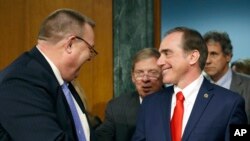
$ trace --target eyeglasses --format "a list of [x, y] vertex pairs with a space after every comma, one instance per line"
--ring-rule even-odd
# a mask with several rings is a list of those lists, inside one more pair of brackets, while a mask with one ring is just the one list
[[91, 57], [95, 57], [98, 53], [94, 48], [94, 44], [93, 46], [88, 43], [87, 41], [82, 38], [78, 36], [76, 36], [74, 37], [86, 43], [88, 48], [89, 48], [91, 53]]
[[135, 71], [134, 73], [135, 79], [139, 81], [140, 80], [141, 80], [146, 76], [148, 77], [146, 78], [153, 80], [157, 80], [160, 76], [160, 72], [153, 70], [155, 71], [142, 72], [144, 71]]

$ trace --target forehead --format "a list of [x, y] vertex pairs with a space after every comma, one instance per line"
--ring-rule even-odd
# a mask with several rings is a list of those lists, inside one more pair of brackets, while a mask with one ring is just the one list
[[157, 58], [153, 57], [150, 57], [150, 58], [139, 60], [139, 61], [135, 63], [135, 67], [134, 68], [135, 70], [142, 69], [148, 69], [155, 68], [159, 68], [159, 67], [156, 62], [157, 62]]
[[221, 46], [219, 42], [209, 41], [207, 44], [208, 51], [211, 52], [222, 52], [222, 50]]
[[84, 24], [83, 27], [83, 32], [84, 30], [83, 34], [83, 38], [90, 42], [91, 42], [92, 45], [94, 43], [94, 39], [95, 35], [94, 34], [94, 30], [92, 26], [88, 24]]
[[171, 33], [165, 37], [163, 39], [160, 46], [159, 51], [166, 49], [174, 48], [178, 46], [179, 47], [183, 46], [182, 45], [182, 41], [183, 33], [181, 32], [174, 32], [172, 33]]

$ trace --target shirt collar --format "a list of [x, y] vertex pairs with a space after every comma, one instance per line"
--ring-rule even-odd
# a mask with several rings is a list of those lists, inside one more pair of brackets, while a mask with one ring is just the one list
[[182, 92], [185, 98], [185, 101], [189, 101], [187, 100], [192, 99], [197, 96], [199, 90], [201, 86], [204, 79], [203, 75], [201, 74], [198, 78], [191, 83], [183, 89], [180, 88], [176, 86], [174, 86], [174, 96], [176, 96], [176, 95], [179, 91], [183, 91]]
[[60, 72], [53, 62], [37, 47], [37, 48], [40, 52], [45, 58], [49, 64], [52, 69], [53, 72], [56, 77], [57, 80], [60, 85], [63, 85], [64, 82], [61, 76]]
[[229, 89], [230, 87], [229, 81], [230, 82], [231, 82], [232, 76], [232, 70], [229, 68], [227, 72], [216, 82], [214, 83], [225, 88]]

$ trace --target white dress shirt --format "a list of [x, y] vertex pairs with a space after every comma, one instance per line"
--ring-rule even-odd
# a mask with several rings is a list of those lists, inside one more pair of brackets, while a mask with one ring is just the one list
[[174, 93], [172, 97], [171, 108], [171, 120], [173, 115], [173, 114], [176, 103], [176, 95], [179, 91], [183, 91], [182, 92], [185, 98], [184, 101], [184, 112], [182, 126], [182, 135], [184, 132], [184, 130], [188, 121], [189, 118], [195, 102], [197, 96], [202, 83], [204, 79], [203, 75], [201, 74], [197, 79], [183, 89], [181, 89], [176, 86], [174, 86]]

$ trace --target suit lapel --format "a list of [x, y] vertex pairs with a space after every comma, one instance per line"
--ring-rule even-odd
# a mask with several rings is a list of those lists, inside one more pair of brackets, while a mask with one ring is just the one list
[[47, 70], [51, 75], [52, 73], [55, 78], [56, 79], [55, 75], [54, 74], [52, 69], [47, 61], [37, 48], [38, 47], [34, 47], [30, 50], [29, 55], [42, 65], [45, 69], [46, 70]]
[[205, 110], [207, 106], [207, 105], [212, 98], [213, 97], [213, 93], [209, 93], [209, 92], [212, 88], [212, 86], [207, 79], [204, 79], [204, 80], [199, 91], [195, 102], [190, 116], [183, 135], [182, 140], [187, 140], [190, 134], [197, 123]]
[[[52, 69], [47, 61], [37, 48], [38, 47], [33, 47], [28, 54], [28, 55], [45, 69], [43, 70], [49, 72], [47, 73], [51, 75], [51, 80], [47, 80], [51, 83], [47, 85], [49, 85], [53, 88], [56, 87], [60, 87], [60, 84], [59, 84], [55, 75]], [[57, 96], [57, 93], [51, 93], [54, 99], [55, 98], [56, 100]]]
[[172, 96], [174, 92], [173, 86], [169, 86], [171, 87], [168, 87], [162, 91], [161, 96], [162, 94], [161, 102], [158, 103], [161, 103], [161, 107], [160, 105], [162, 112], [160, 112], [164, 114], [162, 116], [163, 120], [161, 121], [163, 121], [163, 125], [167, 125], [162, 127], [164, 127], [165, 136], [165, 140], [171, 140], [171, 132], [170, 123], [171, 119], [170, 121], [171, 111], [171, 106]]
[[135, 92], [131, 94], [128, 98], [126, 104], [124, 108], [125, 108], [125, 114], [127, 125], [135, 125], [136, 123], [137, 116], [139, 107], [140, 106], [139, 95], [137, 92]]

